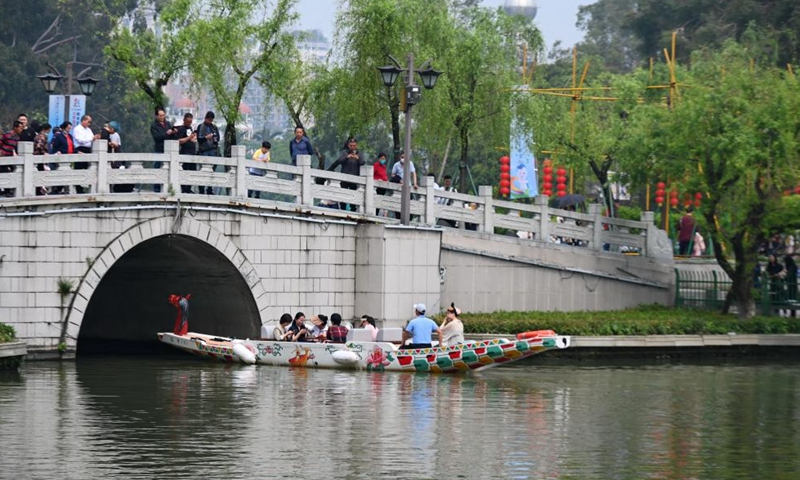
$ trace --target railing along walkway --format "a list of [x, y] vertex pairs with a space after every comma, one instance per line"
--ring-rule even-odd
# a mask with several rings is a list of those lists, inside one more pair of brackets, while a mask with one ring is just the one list
[[[106, 153], [107, 145], [105, 139], [94, 142], [93, 154], [33, 156], [31, 142], [20, 142], [18, 157], [0, 157], [0, 165], [9, 166], [11, 171], [0, 172], [0, 190], [6, 195], [0, 199], [0, 206], [13, 204], [22, 199], [37, 198], [37, 189], [64, 190], [67, 194], [86, 197], [126, 195], [134, 185], [161, 191], [163, 195], [179, 195], [183, 199], [201, 200], [210, 197], [194, 193], [182, 193], [182, 187], [190, 187], [195, 193], [202, 187], [213, 187], [215, 191], [257, 206], [311, 207], [323, 214], [326, 208], [349, 207], [348, 215], [393, 223], [399, 222], [401, 188], [399, 184], [373, 180], [373, 166], [363, 166], [359, 177], [312, 168], [310, 156], [298, 156], [298, 166], [257, 162], [247, 158], [244, 146], [233, 146], [231, 158], [185, 155], [178, 155], [178, 141], [166, 141], [164, 154], [144, 153]], [[412, 223], [420, 225], [439, 225], [492, 233], [512, 231], [530, 232], [534, 242], [554, 243], [562, 239], [589, 249], [659, 256], [665, 236], [653, 225], [653, 212], [644, 212], [640, 222], [601, 216], [599, 205], [590, 205], [587, 214], [550, 208], [546, 196], [536, 197], [533, 205], [495, 199], [489, 186], [480, 186], [478, 196], [433, 189], [433, 177], [424, 177], [420, 188], [412, 191], [411, 209]], [[51, 164], [51, 170], [38, 170], [37, 165]], [[250, 174], [250, 169], [263, 170], [264, 176]], [[356, 189], [342, 188], [342, 182], [351, 184]], [[248, 192], [256, 193], [261, 198], [248, 198]], [[75, 169], [79, 161], [86, 169]]]

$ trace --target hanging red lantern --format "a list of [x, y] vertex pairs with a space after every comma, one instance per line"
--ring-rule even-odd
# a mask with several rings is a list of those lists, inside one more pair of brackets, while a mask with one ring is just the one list
[[656, 196], [655, 199], [657, 204], [660, 206], [664, 203], [664, 197], [662, 196]]
[[503, 188], [509, 188], [510, 186], [510, 181], [508, 180], [501, 180], [500, 183], [500, 187]]
[[565, 176], [567, 172], [565, 168], [563, 167], [559, 167], [556, 172], [558, 176]]
[[510, 163], [510, 158], [507, 156], [501, 156], [499, 162], [500, 160], [501, 165], [506, 165]]
[[697, 199], [696, 199], [694, 203], [696, 208], [700, 208], [701, 204], [701, 200]]
[[695, 199], [698, 200], [702, 200], [702, 193], [699, 192], [695, 194]]
[[502, 173], [500, 175], [501, 180], [510, 180], [510, 174], [506, 172]]
[[501, 172], [506, 173], [510, 172], [510, 165], [506, 164], [501, 164], [500, 169]]
[[676, 197], [671, 197], [670, 200], [670, 205], [674, 208], [678, 206], [678, 198]]
[[559, 183], [556, 188], [557, 188], [558, 191], [565, 191], [566, 189], [566, 185], [562, 183]]
[[657, 189], [664, 191], [666, 186], [664, 182], [658, 182], [657, 185]]
[[543, 190], [543, 195], [548, 196], [552, 196], [552, 190], [548, 189], [547, 190]]
[[794, 192], [795, 194], [800, 195], [800, 185], [799, 185], [795, 187]]
[[505, 187], [501, 187], [499, 191], [502, 196], [508, 196], [510, 192], [510, 189]]
[[562, 191], [558, 191], [557, 194], [558, 197], [562, 197], [566, 195], [566, 191], [560, 190]]
[[665, 186], [666, 186], [664, 182], [658, 182], [656, 185], [657, 188], [655, 192], [655, 200], [658, 206], [662, 206], [664, 202], [665, 198]]

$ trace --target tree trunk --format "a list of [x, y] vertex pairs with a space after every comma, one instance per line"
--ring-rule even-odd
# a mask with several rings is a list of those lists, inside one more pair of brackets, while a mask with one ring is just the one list
[[395, 162], [399, 160], [399, 156], [401, 149], [400, 127], [399, 118], [399, 100], [396, 93], [394, 93], [394, 89], [387, 87], [387, 90], [389, 98], [389, 104], [392, 128], [393, 150], [393, 158]]
[[231, 157], [232, 153], [232, 146], [237, 144], [237, 140], [236, 129], [235, 124], [231, 124], [230, 121], [226, 126], [224, 136], [225, 143], [224, 152], [224, 157]]
[[459, 129], [460, 143], [460, 153], [459, 176], [459, 192], [465, 193], [467, 192], [468, 168], [468, 157], [469, 139], [468, 130], [464, 128]]

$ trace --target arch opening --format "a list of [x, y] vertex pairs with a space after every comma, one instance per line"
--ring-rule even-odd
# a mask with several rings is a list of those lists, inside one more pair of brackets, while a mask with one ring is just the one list
[[253, 294], [237, 268], [219, 251], [203, 241], [185, 235], [163, 235], [145, 241], [135, 246], [116, 261], [103, 277], [89, 301], [80, 329], [77, 345], [77, 355], [112, 353], [138, 353], [171, 352], [169, 348], [157, 341], [157, 332], [172, 331], [176, 311], [168, 303], [169, 294], [192, 294], [189, 313], [189, 329], [192, 331], [243, 338], [257, 336], [260, 329], [260, 318]]

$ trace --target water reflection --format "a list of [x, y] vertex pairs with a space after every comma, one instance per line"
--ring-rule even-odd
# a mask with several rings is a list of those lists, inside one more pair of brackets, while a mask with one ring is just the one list
[[72, 478], [241, 478], [246, 477], [353, 478], [793, 478], [800, 465], [800, 376], [795, 365], [713, 366], [659, 366], [635, 368], [562, 367], [508, 367], [472, 376], [350, 372], [228, 365], [170, 359], [92, 358], [73, 363], [28, 363], [19, 374], [0, 374], [1, 478]]

